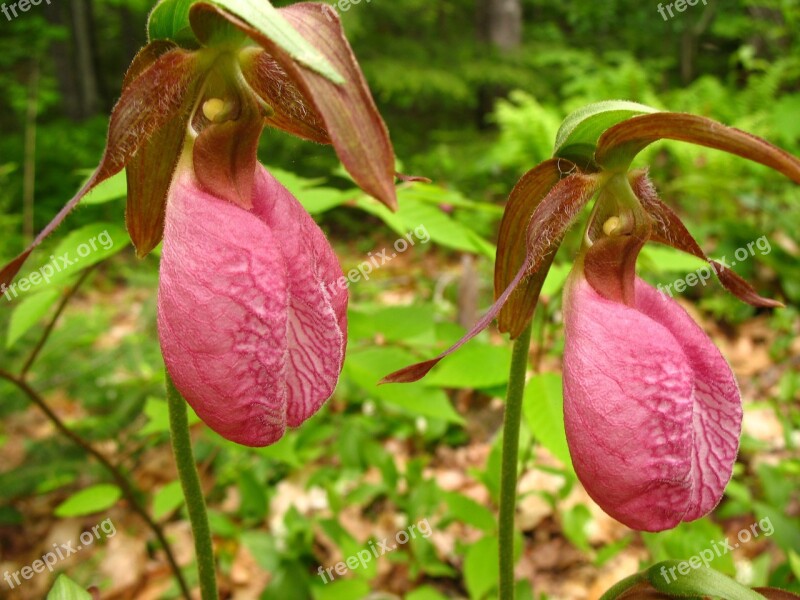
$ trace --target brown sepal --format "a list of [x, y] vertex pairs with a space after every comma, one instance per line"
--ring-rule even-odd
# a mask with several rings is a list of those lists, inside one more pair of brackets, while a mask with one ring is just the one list
[[738, 129], [726, 126], [705, 117], [690, 114], [662, 112], [633, 117], [606, 130], [599, 139], [595, 155], [595, 162], [608, 169], [622, 167], [627, 168], [631, 161], [643, 148], [660, 139], [668, 139], [687, 142], [727, 152], [767, 166], [782, 173], [794, 181], [800, 184], [800, 160], [781, 149], [758, 137]]
[[243, 65], [243, 73], [249, 85], [273, 110], [274, 114], [266, 119], [267, 124], [304, 139], [321, 144], [332, 144], [324, 122], [314, 106], [310, 104], [280, 64], [267, 52], [259, 49], [246, 58], [247, 63]]
[[769, 600], [796, 600], [800, 599], [800, 595], [792, 592], [771, 587], [757, 587], [752, 589]]
[[750, 284], [733, 271], [720, 263], [709, 258], [703, 251], [675, 212], [667, 205], [661, 201], [654, 186], [645, 171], [640, 171], [632, 173], [632, 185], [634, 192], [654, 220], [652, 240], [672, 247], [709, 262], [722, 285], [739, 299], [753, 306], [773, 308], [784, 306], [778, 301], [760, 296]]
[[[28, 248], [0, 270], [0, 285], [9, 285], [32, 251], [49, 235], [54, 231], [85, 195], [98, 184], [122, 170], [137, 151], [155, 132], [171, 120], [181, 108], [188, 89], [195, 77], [197, 61], [193, 53], [178, 49], [166, 51], [146, 68], [136, 68], [141, 72], [128, 78], [121, 97], [112, 111], [106, 147], [99, 165], [89, 179], [33, 241]], [[142, 66], [150, 60], [149, 54], [139, 60]]]
[[[527, 230], [533, 213], [542, 200], [563, 176], [575, 169], [575, 165], [566, 159], [551, 159], [542, 163], [525, 174], [516, 185], [509, 196], [500, 225], [494, 274], [495, 297], [499, 297], [516, 275], [527, 256]], [[547, 251], [541, 268], [512, 293], [507, 302], [498, 315], [498, 329], [502, 332], [510, 332], [512, 338], [518, 337], [532, 316], [542, 286], [560, 244], [555, 244]]]
[[[455, 344], [434, 359], [415, 364], [390, 374], [382, 379], [380, 383], [404, 383], [416, 381], [422, 378], [441, 360], [468, 342], [489, 325], [495, 318], [524, 279], [549, 266], [548, 260], [552, 260], [551, 254], [553, 247], [559, 244], [565, 232], [573, 222], [583, 207], [593, 196], [598, 186], [598, 177], [577, 172], [555, 184], [550, 191], [538, 204], [533, 212], [525, 234], [524, 245], [527, 249], [526, 256], [513, 278], [483, 317]], [[522, 324], [523, 329], [531, 319], [532, 312]]]
[[[362, 73], [343, 31], [339, 17], [334, 9], [325, 4], [302, 2], [279, 9], [281, 15], [315, 48], [320, 51], [335, 69], [344, 77], [345, 83], [337, 84], [294, 60], [275, 43], [246, 22], [216, 6], [204, 5], [204, 10], [214, 10], [262, 46], [277, 61], [306, 100], [305, 106], [313, 106], [323, 122], [328, 135], [342, 163], [360, 187], [393, 210], [397, 205], [394, 177], [394, 153], [387, 129], [378, 111]], [[273, 106], [275, 113], [292, 117], [291, 109]], [[264, 81], [250, 84], [257, 90], [269, 89], [270, 83]], [[294, 119], [286, 129], [290, 132], [304, 124]], [[251, 81], [260, 75], [251, 71], [244, 76]], [[271, 71], [264, 62], [263, 73], [270, 75]], [[271, 99], [264, 97], [269, 104]]]

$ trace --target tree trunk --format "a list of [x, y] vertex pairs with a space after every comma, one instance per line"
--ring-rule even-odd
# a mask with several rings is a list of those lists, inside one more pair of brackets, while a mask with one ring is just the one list
[[716, 7], [716, 0], [711, 0], [706, 6], [699, 20], [694, 24], [689, 24], [683, 32], [681, 39], [680, 59], [681, 79], [683, 84], [687, 85], [692, 82], [695, 76], [695, 63], [698, 51], [699, 41], [703, 34], [707, 31], [711, 24], [715, 15]]
[[76, 75], [81, 99], [81, 117], [87, 117], [97, 113], [100, 103], [97, 74], [93, 55], [91, 11], [90, 0], [71, 0], [73, 41], [75, 50]]
[[[72, 120], [79, 120], [81, 116], [81, 107], [80, 94], [74, 72], [69, 41], [59, 41], [51, 42], [49, 50], [59, 91], [62, 98], [64, 113]], [[53, 2], [43, 6], [46, 20], [52, 25], [66, 27], [69, 19], [65, 4], [61, 2]]]
[[[512, 52], [521, 45], [522, 37], [522, 9], [521, 0], [477, 0], [477, 40], [491, 49], [503, 53]], [[477, 119], [479, 128], [483, 129], [488, 127], [487, 116], [493, 111], [495, 100], [499, 97], [503, 96], [506, 91], [490, 84], [479, 87], [478, 94]]]
[[479, 39], [503, 51], [509, 51], [518, 48], [522, 39], [522, 11], [521, 0], [478, 0], [478, 25]]

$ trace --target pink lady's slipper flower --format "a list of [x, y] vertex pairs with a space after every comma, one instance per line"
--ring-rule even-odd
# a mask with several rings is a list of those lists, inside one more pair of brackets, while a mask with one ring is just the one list
[[[566, 340], [563, 361], [564, 412], [566, 435], [575, 471], [589, 494], [609, 514], [633, 529], [659, 531], [702, 517], [717, 505], [730, 478], [737, 453], [742, 416], [741, 398], [732, 370], [710, 339], [677, 302], [636, 277], [636, 259], [645, 242], [656, 241], [708, 260], [675, 213], [660, 200], [645, 171], [627, 172], [635, 155], [652, 142], [664, 138], [686, 141], [736, 154], [776, 169], [800, 184], [800, 161], [760, 139], [698, 116], [662, 112], [629, 102], [608, 102], [588, 107], [568, 117], [558, 135], [555, 156], [527, 173], [511, 192], [501, 224], [495, 273], [496, 303], [462, 340], [436, 358], [405, 368], [384, 378], [384, 382], [414, 382], [497, 318], [500, 330], [516, 338], [529, 326], [544, 280], [565, 233], [587, 203], [597, 196], [584, 236], [584, 243], [565, 288], [563, 307]], [[759, 307], [781, 306], [778, 302], [764, 298], [736, 274], [716, 261], [710, 262], [722, 285], [742, 300]]]
[[277, 10], [265, 0], [253, 4], [232, 0], [187, 3], [182, 0], [163, 0], [152, 12], [148, 26], [151, 42], [137, 55], [126, 76], [121, 97], [111, 115], [106, 152], [92, 177], [27, 250], [0, 271], [0, 283], [9, 284], [33, 249], [55, 229], [82, 197], [99, 183], [125, 168], [128, 186], [127, 227], [139, 256], [144, 257], [163, 239], [158, 306], [159, 337], [167, 369], [178, 390], [210, 427], [229, 440], [252, 446], [270, 445], [314, 414], [332, 394], [342, 368], [346, 341], [347, 291], [336, 283], [343, 277], [330, 243], [298, 201], [255, 158], [264, 123], [312, 141], [332, 145], [359, 186], [392, 208], [396, 206], [393, 151], [389, 137], [334, 10], [324, 4], [302, 3]]

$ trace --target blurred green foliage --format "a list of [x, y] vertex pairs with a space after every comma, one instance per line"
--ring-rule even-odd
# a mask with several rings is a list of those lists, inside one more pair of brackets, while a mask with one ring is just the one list
[[[428, 518], [434, 531], [458, 522], [474, 533], [444, 557], [421, 535], [382, 559], [404, 565], [409, 600], [434, 600], [458, 594], [477, 600], [495, 595], [495, 508], [444, 488], [428, 468], [442, 448], [459, 448], [476, 438], [457, 400], [465, 391], [482, 403], [504, 395], [509, 347], [485, 332], [417, 385], [375, 387], [379, 377], [416, 359], [430, 357], [458, 338], [460, 255], [476, 256], [479, 306], [490, 304], [494, 237], [505, 196], [522, 173], [550, 155], [558, 124], [569, 111], [589, 102], [617, 98], [708, 116], [758, 134], [800, 155], [800, 3], [796, 0], [711, 0], [711, 17], [699, 7], [665, 23], [652, 4], [628, 0], [558, 3], [524, 0], [524, 39], [520, 49], [504, 54], [476, 40], [474, 0], [373, 0], [342, 13], [344, 24], [389, 127], [404, 171], [431, 177], [435, 183], [402, 186], [399, 213], [392, 214], [350, 186], [330, 148], [311, 145], [270, 130], [263, 137], [259, 154], [331, 234], [346, 271], [422, 224], [431, 239], [406, 251], [400, 267], [385, 267], [352, 287], [348, 357], [336, 395], [318, 416], [271, 447], [255, 451], [226, 442], [202, 426], [198, 428], [197, 459], [215, 474], [208, 500], [223, 571], [229, 570], [239, 544], [249, 549], [260, 567], [273, 574], [263, 598], [331, 600], [360, 598], [368, 594], [377, 562], [326, 585], [317, 574], [323, 536], [345, 558], [366, 547], [342, 526], [342, 511], [354, 509], [375, 519], [387, 513], [401, 515], [402, 527]], [[768, 318], [776, 340], [769, 353], [782, 372], [770, 396], [757, 399], [780, 421], [786, 451], [771, 462], [759, 461], [762, 445], [746, 435], [727, 497], [713, 515], [670, 532], [640, 536], [631, 533], [604, 546], [591, 543], [592, 515], [584, 503], [567, 507], [563, 501], [577, 483], [565, 449], [559, 373], [537, 373], [526, 392], [521, 465], [562, 478], [559, 491], [539, 494], [555, 509], [560, 530], [590, 565], [602, 566], [632, 543], [642, 543], [652, 561], [688, 557], [724, 538], [723, 523], [749, 524], [768, 517], [775, 526], [775, 560], [764, 553], [744, 567], [724, 556], [712, 566], [754, 585], [770, 584], [800, 591], [800, 518], [797, 513], [800, 461], [797, 457], [800, 383], [792, 351], [798, 330], [800, 219], [797, 189], [768, 170], [713, 151], [664, 142], [641, 155], [665, 200], [678, 210], [711, 256], [727, 256], [765, 235], [771, 251], [755, 255], [736, 268], [764, 294], [795, 305]], [[124, 240], [124, 188], [116, 180], [101, 190], [34, 257], [30, 269], [38, 268], [75, 231], [99, 226], [116, 231], [113, 253], [88, 280], [87, 293], [76, 300], [50, 338], [32, 374], [37, 390], [58, 390], [78, 404], [80, 418], [69, 424], [86, 439], [116, 446], [133, 471], [148, 451], [168, 443], [163, 371], [155, 328], [158, 255], [138, 262]], [[32, 63], [39, 65], [35, 230], [41, 229], [77, 188], [102, 151], [106, 119], [100, 112], [77, 121], [67, 118], [48, 45], [69, 40], [69, 30], [34, 12], [0, 26], [0, 127], [0, 257], [8, 259], [21, 250], [23, 147]], [[26, 442], [24, 463], [0, 474], [0, 525], [25, 528], [24, 500], [47, 493], [55, 515], [104, 510], [117, 500], [106, 473], [56, 434]], [[130, 34], [126, 14], [143, 34], [147, 0], [118, 0], [92, 4], [102, 107], [107, 112], [117, 95], [129, 54], [113, 41]], [[66, 289], [88, 264], [60, 280], [0, 309], [4, 368], [19, 370]], [[577, 247], [579, 232], [569, 234], [547, 283], [534, 328], [542, 365], [558, 360], [561, 350], [559, 292]], [[759, 315], [712, 284], [687, 291], [704, 315], [730, 330]], [[698, 267], [674, 251], [648, 247], [639, 265], [652, 283], [668, 283]], [[173, 480], [146, 491], [155, 518], [164, 522], [182, 516], [182, 492]], [[277, 518], [268, 511], [283, 485], [314, 491], [325, 509], [306, 514], [292, 506]], [[493, 429], [486, 439], [492, 448], [484, 465], [468, 473], [497, 502], [500, 442]], [[25, 399], [10, 385], [0, 380], [1, 422], [29, 408]], [[411, 458], [400, 465], [386, 443], [400, 444]], [[535, 452], [534, 440], [555, 457], [555, 466]], [[481, 103], [487, 89], [498, 99], [488, 112]], [[221, 507], [232, 489], [239, 499], [236, 508]], [[11, 435], [0, 426], [0, 451]], [[520, 549], [534, 537], [528, 530], [519, 539]], [[534, 597], [522, 583], [519, 598]]]

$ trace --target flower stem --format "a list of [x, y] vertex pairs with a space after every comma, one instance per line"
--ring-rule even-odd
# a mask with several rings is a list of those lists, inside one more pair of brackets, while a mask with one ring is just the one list
[[167, 395], [172, 446], [193, 532], [202, 600], [218, 600], [218, 591], [216, 581], [215, 563], [206, 505], [192, 449], [188, 420], [186, 403], [167, 373], [166, 378]]
[[512, 356], [508, 389], [504, 416], [499, 522], [499, 600], [513, 600], [515, 583], [514, 572], [514, 529], [518, 467], [518, 452], [521, 412], [532, 326], [530, 323], [515, 341]]

